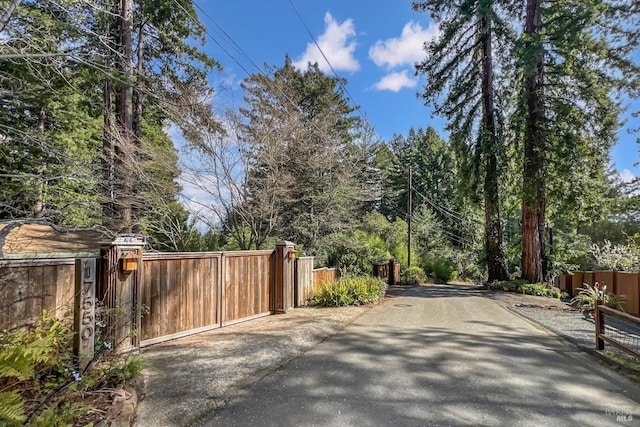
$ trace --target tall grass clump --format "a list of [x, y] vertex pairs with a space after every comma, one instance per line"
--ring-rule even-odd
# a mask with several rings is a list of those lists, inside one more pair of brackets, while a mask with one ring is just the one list
[[361, 305], [377, 302], [383, 298], [387, 289], [387, 285], [382, 279], [371, 277], [344, 277], [335, 281], [324, 283], [316, 289], [314, 297], [310, 302], [311, 305], [328, 306], [338, 306]]

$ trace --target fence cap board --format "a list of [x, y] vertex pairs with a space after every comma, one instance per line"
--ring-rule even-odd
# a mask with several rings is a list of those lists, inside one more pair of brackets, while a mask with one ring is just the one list
[[192, 259], [199, 258], [197, 259], [208, 258], [216, 258], [222, 256], [222, 252], [143, 252], [143, 260], [156, 260], [179, 259]]
[[221, 253], [223, 253], [225, 257], [232, 257], [253, 256], [259, 256], [270, 255], [274, 253], [274, 250], [246, 250], [244, 251], [226, 251]]
[[[17, 267], [34, 266], [61, 265], [75, 265], [76, 257], [72, 258], [44, 258], [40, 259], [36, 258], [7, 259], [0, 259], [0, 267], [5, 268]], [[92, 255], [90, 256], [83, 256], [77, 258], [92, 258], [96, 255]]]

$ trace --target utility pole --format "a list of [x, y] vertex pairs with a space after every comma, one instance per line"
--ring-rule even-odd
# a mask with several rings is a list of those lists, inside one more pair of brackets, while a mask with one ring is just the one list
[[408, 183], [408, 196], [407, 211], [408, 233], [408, 240], [407, 244], [408, 252], [408, 256], [407, 261], [408, 267], [411, 267], [411, 232], [412, 210], [412, 167], [410, 164], [409, 168]]

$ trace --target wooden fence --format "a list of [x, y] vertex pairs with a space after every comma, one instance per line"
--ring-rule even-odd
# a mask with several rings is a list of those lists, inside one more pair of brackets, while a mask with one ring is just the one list
[[[159, 342], [268, 315], [277, 310], [275, 298], [276, 251], [266, 251], [250, 251], [199, 253], [167, 253], [145, 254], [143, 258], [143, 279], [141, 285], [141, 303], [149, 312], [141, 319], [141, 347]], [[282, 311], [291, 308], [291, 304], [286, 304]], [[292, 282], [283, 285], [292, 287]]]
[[313, 270], [313, 279], [314, 287], [319, 286], [325, 283], [335, 281], [339, 278], [339, 271], [335, 268], [328, 268], [323, 268]]
[[563, 275], [559, 277], [559, 288], [566, 291], [574, 297], [579, 292], [578, 288], [582, 287], [584, 283], [588, 284], [593, 286], [596, 282], [607, 286], [607, 292], [612, 292], [617, 295], [624, 295], [625, 299], [624, 308], [626, 312], [637, 316], [640, 315], [640, 273], [636, 272], [600, 271], [578, 271], [568, 275]]
[[[338, 277], [337, 269], [313, 269], [313, 257], [295, 258], [289, 254], [293, 251], [293, 244], [276, 246], [276, 250], [254, 251], [187, 253], [144, 253], [134, 274], [122, 274], [120, 262], [126, 251], [105, 250], [98, 262], [99, 280], [95, 295], [110, 307], [125, 302], [131, 313], [132, 325], [122, 327], [118, 341], [132, 347], [148, 345], [278, 312], [283, 312], [312, 298], [315, 286]], [[0, 329], [29, 324], [42, 317], [42, 310], [52, 310], [58, 318], [73, 319], [76, 275], [74, 259], [54, 259], [50, 260], [13, 260], [0, 262]], [[138, 328], [137, 334], [126, 340], [131, 326]], [[141, 306], [144, 315], [136, 318]], [[294, 263], [298, 266], [294, 273]]]
[[316, 287], [328, 282], [334, 281], [339, 278], [339, 271], [335, 268], [324, 268], [314, 269], [314, 257], [301, 257], [296, 259], [295, 276], [295, 304], [297, 307], [302, 305], [307, 301], [313, 298]]
[[372, 264], [372, 273], [373, 277], [378, 277], [382, 279], [387, 282], [390, 287], [399, 283], [400, 283], [400, 263], [393, 259], [383, 263], [378, 262]]
[[12, 260], [0, 261], [0, 330], [31, 324], [41, 318], [43, 310], [50, 311], [58, 318], [72, 318], [74, 299], [75, 277], [75, 259], [56, 259]]
[[142, 345], [152, 344], [164, 337], [168, 339], [177, 337], [189, 331], [195, 332], [221, 326], [221, 297], [220, 293], [222, 253], [152, 253], [143, 255], [143, 261], [140, 302], [147, 312], [142, 316], [140, 336]]
[[303, 305], [305, 301], [307, 301], [313, 298], [314, 290], [314, 270], [313, 272], [314, 257], [301, 257], [296, 259], [295, 270], [295, 294], [294, 298], [296, 307]]

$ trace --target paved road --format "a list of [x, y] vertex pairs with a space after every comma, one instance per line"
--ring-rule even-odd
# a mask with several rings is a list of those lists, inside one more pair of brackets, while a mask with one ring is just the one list
[[472, 290], [441, 286], [412, 288], [386, 303], [369, 311], [345, 329], [251, 386], [237, 392], [223, 408], [201, 419], [201, 425], [210, 426], [584, 426], [640, 425], [640, 388], [605, 370], [589, 357], [517, 316], [490, 299], [478, 295]]

